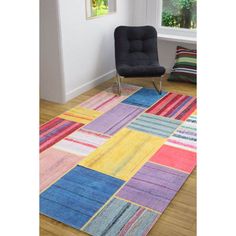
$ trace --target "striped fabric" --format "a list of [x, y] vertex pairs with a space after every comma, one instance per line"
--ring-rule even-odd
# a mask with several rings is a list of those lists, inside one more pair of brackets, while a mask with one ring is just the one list
[[174, 66], [172, 70], [168, 79], [168, 80], [173, 81], [182, 81], [187, 82], [196, 83], [197, 71], [197, 63], [196, 59], [197, 55], [197, 51], [188, 49], [178, 46], [177, 45], [176, 54], [176, 61]]
[[169, 145], [176, 147], [185, 149], [191, 151], [196, 152], [197, 144], [197, 129], [196, 124], [197, 122], [196, 117], [195, 115], [191, 115], [173, 134], [167, 141], [166, 144]]
[[74, 132], [56, 144], [55, 143], [54, 148], [66, 151], [70, 153], [74, 153], [74, 154], [82, 156], [86, 156], [95, 150], [104, 143], [106, 142], [109, 137], [109, 136], [104, 135], [100, 134], [94, 132], [81, 129]]
[[104, 113], [105, 112], [109, 110], [121, 102], [125, 97], [123, 96], [119, 96], [115, 94], [109, 93], [105, 91], [102, 92], [96, 95], [90, 99], [80, 104], [81, 107], [84, 107], [102, 112]]
[[161, 137], [166, 138], [168, 138], [175, 130], [181, 123], [181, 121], [177, 120], [175, 120], [163, 117], [145, 113], [138, 117], [132, 122], [128, 125], [128, 128], [133, 129], [147, 133]]
[[65, 174], [71, 169], [76, 166], [79, 161], [82, 160], [82, 157], [68, 153], [63, 151], [57, 150], [53, 148], [49, 148], [40, 154], [40, 192], [44, 190]]
[[40, 196], [40, 210], [41, 214], [48, 216], [77, 229], [80, 229], [107, 201], [123, 184], [123, 181], [83, 167], [77, 166], [65, 175], [59, 180], [49, 188], [43, 192]]
[[83, 230], [90, 235], [103, 236], [131, 236], [146, 235], [155, 221], [158, 219], [159, 215], [154, 212], [128, 202], [115, 198], [113, 198], [95, 217]]
[[144, 109], [139, 107], [133, 106], [126, 104], [121, 103], [116, 106], [95, 120], [84, 127], [85, 129], [101, 133], [108, 135], [113, 135], [135, 118], [141, 113], [145, 110]]
[[[131, 95], [142, 88], [142, 87], [134, 85], [123, 83], [121, 85], [121, 96], [123, 96], [127, 97]], [[107, 92], [114, 94], [114, 93], [113, 89], [114, 90], [113, 86], [105, 90]]]
[[155, 164], [147, 162], [119, 191], [116, 195], [121, 198], [135, 203], [146, 207], [156, 211], [162, 213], [168, 205], [180, 188], [187, 178], [188, 174], [179, 171]]
[[65, 120], [58, 117], [57, 117], [44, 124], [40, 127], [40, 152], [44, 151], [45, 150], [68, 135], [82, 126], [83, 126], [83, 124], [77, 123], [70, 121]]
[[173, 93], [169, 92], [169, 93], [157, 102], [150, 108], [145, 112], [148, 113], [154, 114], [160, 116], [168, 117], [173, 119], [180, 120], [184, 121], [185, 120], [194, 112], [196, 108], [196, 104], [197, 100], [196, 97], [194, 97]]
[[124, 128], [115, 135], [108, 140], [105, 144], [101, 146], [78, 164], [86, 167], [112, 176], [123, 180], [127, 180], [134, 175], [156, 150], [158, 150], [162, 144], [167, 140], [162, 138], [157, 137], [141, 132]]
[[108, 89], [99, 93], [88, 100], [80, 104], [81, 107], [84, 107], [90, 109], [99, 111], [104, 113], [117, 105], [123, 100], [133, 93], [139, 89], [141, 88], [139, 87], [126, 84], [123, 84], [122, 87], [122, 92], [121, 96], [115, 95], [117, 94], [112, 93], [112, 88], [108, 88]]
[[80, 123], [85, 124], [87, 124], [95, 119], [102, 114], [101, 112], [97, 111], [96, 111], [82, 107], [78, 106], [74, 108], [73, 108], [68, 111], [65, 112], [59, 116], [59, 117], [63, 119]]

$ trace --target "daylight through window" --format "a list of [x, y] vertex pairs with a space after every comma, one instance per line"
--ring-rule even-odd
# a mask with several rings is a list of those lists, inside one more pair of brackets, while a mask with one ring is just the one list
[[161, 26], [168, 27], [178, 28], [191, 29], [196, 29], [197, 27], [197, 23], [196, 10], [197, 0], [162, 0], [162, 7], [161, 22]]

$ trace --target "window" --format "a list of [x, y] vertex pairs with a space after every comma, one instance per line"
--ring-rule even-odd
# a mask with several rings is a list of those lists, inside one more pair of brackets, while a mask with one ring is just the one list
[[106, 15], [108, 14], [116, 11], [116, 0], [86, 0], [87, 14], [87, 18], [89, 18], [101, 16]]
[[159, 1], [158, 8], [158, 15], [159, 13], [158, 22], [158, 29], [160, 33], [165, 34], [181, 36], [186, 37], [196, 37], [197, 19], [196, 12], [197, 0], [157, 0]]

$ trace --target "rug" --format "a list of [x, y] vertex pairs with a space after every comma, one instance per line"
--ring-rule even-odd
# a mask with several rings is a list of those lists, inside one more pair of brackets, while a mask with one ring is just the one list
[[106, 89], [88, 100], [48, 122], [40, 127], [40, 213], [74, 228], [95, 236], [137, 235], [143, 236], [147, 234], [168, 206], [196, 166], [197, 129], [196, 97], [168, 92], [164, 92], [160, 95], [153, 89], [123, 84], [121, 97], [113, 94], [111, 88]]

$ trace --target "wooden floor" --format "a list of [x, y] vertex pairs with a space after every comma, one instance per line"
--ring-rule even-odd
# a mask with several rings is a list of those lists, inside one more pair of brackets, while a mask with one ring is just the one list
[[[160, 218], [148, 235], [151, 236], [196, 236], [196, 169], [193, 172]], [[40, 105], [40, 122], [41, 124], [46, 122], [65, 111], [73, 107], [86, 100], [97, 93], [109, 87], [113, 84], [114, 80], [112, 79], [94, 88], [63, 105], [41, 100]], [[40, 215], [40, 236], [77, 236], [88, 235], [56, 221], [44, 216]], [[168, 82], [165, 77], [163, 85], [164, 90], [189, 95], [196, 96], [196, 85], [191, 84]], [[138, 78], [136, 79], [125, 79], [125, 82], [145, 87], [152, 87], [151, 79], [142, 79]]]

